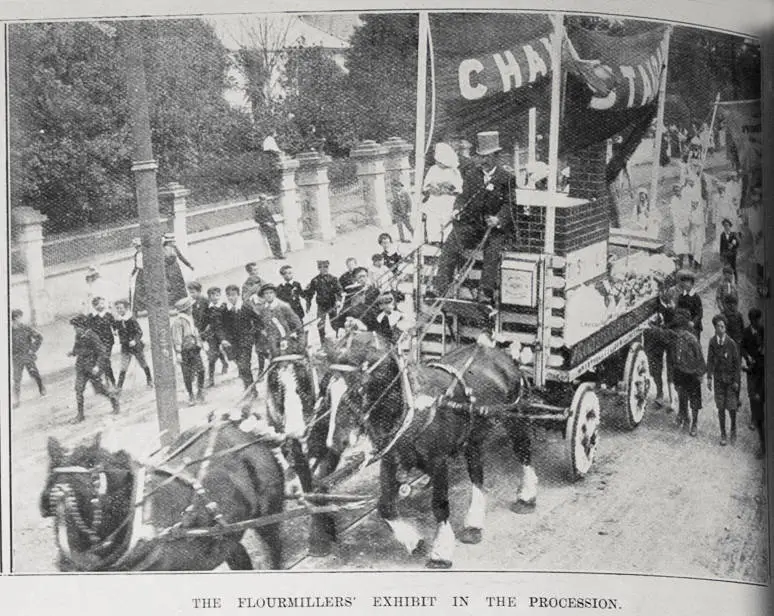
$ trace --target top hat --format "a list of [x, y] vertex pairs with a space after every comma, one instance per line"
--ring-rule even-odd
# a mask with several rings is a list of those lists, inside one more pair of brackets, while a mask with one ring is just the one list
[[187, 296], [175, 302], [175, 309], [181, 312], [186, 310], [193, 306], [194, 301], [191, 297]]
[[477, 139], [478, 145], [477, 150], [477, 154], [482, 156], [494, 153], [502, 150], [499, 144], [499, 131], [485, 131], [477, 134]]
[[695, 273], [692, 270], [684, 269], [679, 271], [677, 276], [679, 280], [688, 280], [695, 281], [696, 277]]

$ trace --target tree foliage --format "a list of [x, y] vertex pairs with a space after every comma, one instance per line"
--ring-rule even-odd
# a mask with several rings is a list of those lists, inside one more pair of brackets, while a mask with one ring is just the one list
[[[85, 224], [126, 219], [136, 215], [123, 64], [117, 38], [89, 23], [18, 24], [9, 27], [9, 70], [11, 170], [11, 205], [30, 205], [48, 216], [50, 230], [75, 229]], [[176, 180], [196, 189], [209, 169], [230, 156], [245, 153], [250, 131], [249, 118], [229, 108], [222, 95], [226, 84], [227, 52], [210, 27], [198, 19], [143, 21], [146, 73], [150, 98], [153, 151], [159, 163], [159, 183]], [[206, 185], [203, 193], [212, 192], [212, 184]]]

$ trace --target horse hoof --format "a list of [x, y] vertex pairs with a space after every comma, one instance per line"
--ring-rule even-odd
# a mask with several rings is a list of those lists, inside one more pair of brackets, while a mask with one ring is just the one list
[[468, 544], [477, 544], [481, 542], [482, 538], [482, 529], [469, 527], [463, 529], [459, 536], [460, 542]]
[[536, 500], [532, 500], [528, 501], [519, 500], [512, 504], [511, 509], [514, 513], [521, 514], [529, 514], [534, 512], [536, 508]]
[[425, 554], [426, 550], [426, 544], [424, 540], [420, 539], [417, 544], [415, 548], [412, 550], [411, 555], [414, 556], [421, 556]]
[[452, 566], [452, 561], [443, 559], [432, 559], [426, 562], [426, 568], [431, 569], [450, 569]]

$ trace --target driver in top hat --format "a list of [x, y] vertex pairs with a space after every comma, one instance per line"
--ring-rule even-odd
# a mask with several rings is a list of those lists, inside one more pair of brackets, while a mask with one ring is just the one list
[[489, 240], [484, 249], [484, 259], [478, 300], [490, 304], [493, 300], [499, 261], [499, 252], [514, 234], [516, 178], [498, 163], [498, 154], [502, 149], [499, 144], [499, 134], [496, 130], [478, 133], [476, 155], [479, 164], [470, 166], [463, 176], [463, 188], [455, 206], [452, 230], [442, 248], [438, 264], [437, 274], [434, 281], [434, 293], [444, 296], [451, 284], [456, 269], [462, 266], [467, 259], [466, 250], [473, 249], [481, 242], [487, 229], [491, 228]]

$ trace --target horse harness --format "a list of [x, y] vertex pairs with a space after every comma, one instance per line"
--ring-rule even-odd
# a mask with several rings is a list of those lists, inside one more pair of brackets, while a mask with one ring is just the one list
[[[51, 470], [53, 474], [90, 474], [98, 493], [90, 501], [95, 507], [91, 524], [86, 523], [79, 509], [71, 486], [64, 482], [57, 482], [50, 491], [57, 520], [69, 513], [79, 531], [86, 535], [92, 546], [85, 551], [76, 553], [69, 549], [69, 541], [58, 526], [57, 541], [60, 549], [68, 559], [88, 570], [120, 570], [130, 561], [133, 569], [143, 570], [153, 563], [157, 555], [155, 550], [160, 541], [176, 539], [196, 525], [198, 514], [204, 512], [208, 519], [198, 527], [228, 527], [216, 500], [207, 500], [207, 491], [203, 484], [212, 459], [237, 452], [266, 439], [265, 435], [215, 453], [217, 438], [224, 421], [200, 429], [184, 443], [166, 456], [158, 465], [137, 464], [134, 475], [132, 508], [114, 531], [104, 539], [100, 539], [99, 529], [103, 521], [101, 498], [107, 491], [105, 474], [133, 472], [129, 469], [110, 470], [100, 466], [89, 468], [79, 466], [57, 467]], [[193, 501], [184, 509], [178, 522], [161, 530], [147, 523], [150, 497], [165, 486], [178, 481], [193, 491]], [[185, 459], [179, 468], [171, 468], [168, 464], [173, 458], [208, 433], [209, 437], [204, 456], [195, 460]], [[164, 474], [168, 477], [146, 492], [151, 473]], [[129, 524], [131, 530], [119, 546], [115, 546], [116, 537]], [[187, 471], [187, 467], [200, 463], [196, 477]]]

